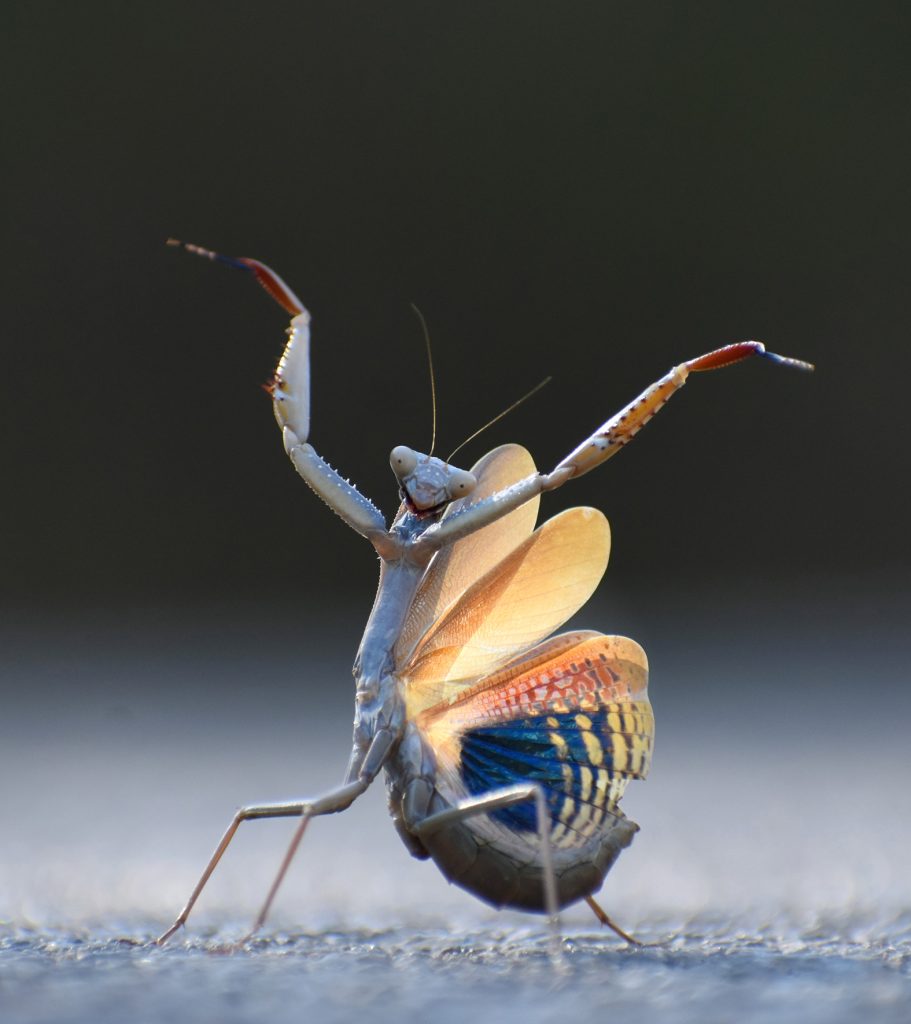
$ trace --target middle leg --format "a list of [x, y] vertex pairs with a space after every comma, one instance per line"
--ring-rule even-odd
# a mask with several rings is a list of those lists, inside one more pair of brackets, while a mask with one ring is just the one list
[[368, 787], [370, 781], [360, 778], [343, 785], [318, 798], [308, 801], [255, 805], [242, 808], [237, 812], [223, 835], [185, 905], [173, 923], [156, 941], [156, 945], [164, 945], [172, 935], [184, 925], [204, 888], [234, 836], [242, 821], [280, 817], [301, 817], [302, 821], [296, 833], [291, 847], [286, 855], [279, 875], [273, 885], [266, 903], [257, 919], [257, 928], [262, 922], [311, 817], [343, 811]]

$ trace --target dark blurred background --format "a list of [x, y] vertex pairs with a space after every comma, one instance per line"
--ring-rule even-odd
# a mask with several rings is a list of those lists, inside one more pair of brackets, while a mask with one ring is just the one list
[[[369, 547], [320, 506], [288, 465], [263, 391], [282, 346], [286, 317], [245, 277], [164, 247], [168, 235], [269, 262], [292, 285], [314, 314], [312, 443], [390, 514], [397, 503], [387, 455], [393, 444], [428, 445], [431, 401], [415, 301], [429, 322], [438, 377], [440, 450], [444, 453], [549, 373], [553, 383], [458, 456], [465, 465], [504, 440], [522, 441], [547, 469], [673, 363], [744, 337], [818, 364], [812, 377], [759, 361], [694, 380], [626, 453], [545, 502], [545, 513], [581, 502], [604, 508], [614, 527], [614, 552], [599, 603], [580, 622], [640, 638], [652, 654], [668, 747], [690, 748], [687, 730], [707, 721], [736, 748], [748, 722], [759, 742], [792, 721], [778, 754], [816, 738], [830, 755], [881, 778], [878, 753], [904, 749], [908, 544], [907, 430], [911, 11], [905, 3], [222, 3], [90, 3], [6, 3], [3, 14], [4, 184], [2, 535], [3, 696], [9, 767], [65, 741], [75, 760], [90, 737], [157, 760], [182, 754], [177, 776], [205, 760], [183, 741], [219, 743], [232, 713], [245, 749], [270, 744], [283, 714], [305, 740], [308, 708], [340, 716], [330, 780], [343, 766], [351, 689], [346, 674], [374, 592], [376, 564]], [[237, 801], [307, 789], [310, 777], [295, 763], [276, 792], [220, 794], [203, 848]], [[340, 679], [313, 678], [312, 659], [332, 658]], [[859, 721], [851, 708], [877, 693], [877, 718]], [[22, 815], [37, 819], [40, 798], [25, 792]], [[162, 852], [178, 839], [155, 831]], [[673, 680], [694, 678], [700, 697]], [[758, 686], [737, 682], [749, 666]]]
[[420, 332], [408, 302], [419, 304], [430, 324], [439, 374], [441, 447], [445, 452], [548, 373], [550, 388], [462, 453], [468, 463], [502, 440], [522, 440], [547, 467], [675, 361], [745, 336], [819, 363], [815, 379], [757, 364], [696, 381], [624, 456], [564, 495], [606, 508], [616, 528], [615, 582], [718, 578], [733, 588], [745, 575], [898, 572], [908, 566], [908, 503], [901, 444], [906, 428], [909, 165], [909, 12], [906, 4], [265, 4], [10, 4], [5, 10], [6, 214], [3, 534], [8, 538], [2, 585], [6, 601], [147, 602], [152, 596], [294, 590], [306, 572], [322, 590], [362, 592], [373, 569], [364, 547], [320, 509], [287, 467], [260, 383], [268, 378], [283, 340], [284, 314], [242, 277], [164, 248], [167, 234], [270, 262], [304, 298], [314, 315], [314, 444], [390, 512], [396, 503], [387, 455], [393, 444], [428, 445], [431, 409]]

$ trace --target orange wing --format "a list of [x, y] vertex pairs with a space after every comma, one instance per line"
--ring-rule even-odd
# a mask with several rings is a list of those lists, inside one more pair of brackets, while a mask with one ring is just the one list
[[467, 588], [419, 640], [407, 664], [401, 667], [409, 718], [464, 689], [468, 685], [546, 637], [576, 612], [590, 597], [605, 571], [611, 543], [608, 522], [599, 510], [574, 507], [549, 520]]
[[[473, 582], [490, 569], [532, 533], [538, 515], [539, 500], [537, 496], [501, 519], [457, 541], [437, 553], [426, 572], [411, 607], [395, 649], [396, 664], [403, 665], [408, 661], [420, 639], [453, 602], [457, 600]], [[535, 473], [536, 468], [530, 453], [520, 445], [507, 444], [490, 451], [471, 468], [479, 483], [471, 495], [451, 504], [444, 515], [444, 520], [461, 510]]]

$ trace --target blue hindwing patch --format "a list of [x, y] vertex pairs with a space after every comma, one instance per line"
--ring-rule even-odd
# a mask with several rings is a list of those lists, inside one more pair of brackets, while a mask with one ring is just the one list
[[[472, 729], [463, 734], [461, 742], [461, 772], [463, 783], [470, 794], [479, 795], [503, 787], [525, 782], [537, 782], [543, 785], [552, 820], [573, 831], [573, 822], [588, 805], [584, 815], [587, 833], [602, 822], [606, 813], [616, 812], [608, 797], [610, 782], [615, 778], [641, 774], [614, 769], [614, 731], [608, 725], [608, 708], [581, 715], [577, 713], [542, 715]], [[529, 801], [491, 812], [490, 817], [511, 829], [521, 832], [537, 831], [535, 805]], [[626, 737], [617, 737], [623, 747], [621, 759], [625, 768], [628, 762]]]

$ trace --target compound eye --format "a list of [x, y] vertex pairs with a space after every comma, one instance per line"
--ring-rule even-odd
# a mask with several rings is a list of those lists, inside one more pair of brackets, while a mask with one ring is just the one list
[[411, 449], [406, 446], [401, 445], [394, 448], [391, 453], [390, 458], [390, 463], [394, 473], [400, 481], [404, 479], [412, 473], [417, 466], [418, 460], [416, 453]]
[[451, 501], [470, 495], [477, 485], [477, 481], [473, 474], [467, 471], [461, 470], [452, 470], [448, 482], [447, 488]]

